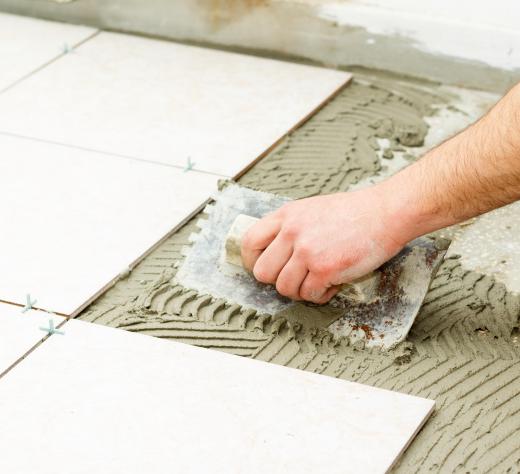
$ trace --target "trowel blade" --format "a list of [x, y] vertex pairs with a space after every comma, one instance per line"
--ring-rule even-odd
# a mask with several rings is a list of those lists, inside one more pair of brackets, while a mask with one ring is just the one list
[[[279, 208], [290, 199], [245, 188], [233, 183], [227, 185], [213, 197], [215, 201], [204, 210], [208, 217], [199, 221], [200, 232], [191, 236], [192, 245], [184, 250], [186, 257], [175, 278], [176, 282], [183, 286], [239, 305], [246, 309], [255, 309], [258, 313], [275, 315], [297, 304], [280, 295], [273, 286], [258, 283], [252, 275], [225, 261], [224, 252], [226, 237], [236, 217], [241, 213], [254, 217], [261, 217]], [[390, 348], [405, 338], [417, 314], [433, 276], [441, 261], [445, 251], [437, 248], [434, 240], [422, 238], [416, 240], [380, 269], [381, 274], [375, 297], [369, 301], [359, 302], [343, 297], [335, 298], [329, 305], [335, 308], [334, 313], [339, 314], [339, 318], [328, 329], [337, 337], [359, 338], [360, 332], [367, 346], [378, 346], [385, 349]]]
[[448, 246], [443, 242], [427, 238], [420, 238], [411, 242], [397, 255], [377, 270], [380, 274], [376, 291], [376, 295], [372, 300], [364, 302], [355, 301], [340, 297], [332, 300], [330, 304], [336, 308], [341, 308], [342, 316], [329, 326], [329, 331], [337, 337], [349, 337], [355, 332], [362, 332], [366, 347], [373, 347], [377, 346], [386, 349], [390, 349], [406, 338], [418, 313], [434, 276], [443, 259]]
[[208, 214], [208, 218], [199, 220], [200, 233], [191, 235], [192, 246], [185, 249], [186, 257], [176, 276], [176, 281], [183, 286], [214, 297], [224, 299], [248, 309], [253, 309], [260, 313], [273, 315], [291, 306], [293, 302], [281, 296], [273, 286], [261, 284], [251, 275], [235, 266], [225, 262], [224, 255], [226, 237], [236, 217], [241, 213], [254, 217], [260, 217], [279, 208], [290, 199], [267, 193], [256, 191], [233, 184], [227, 184], [224, 189], [213, 196], [215, 202], [207, 206], [204, 212]]

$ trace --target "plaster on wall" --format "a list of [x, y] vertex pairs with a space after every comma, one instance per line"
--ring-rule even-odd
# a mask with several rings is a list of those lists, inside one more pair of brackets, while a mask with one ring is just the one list
[[501, 93], [520, 79], [520, 60], [519, 33], [512, 19], [520, 16], [520, 5], [508, 0], [499, 0], [486, 10], [488, 2], [463, 2], [461, 7], [450, 6], [446, 0], [438, 7], [427, 1], [400, 0], [397, 7], [387, 0], [335, 0], [196, 0], [147, 0], [78, 0], [71, 3], [61, 4], [40, 0], [0, 0], [0, 10], [92, 25], [102, 28], [125, 31], [271, 56], [276, 56], [314, 62], [340, 68], [350, 68], [354, 65], [391, 71], [441, 81], [446, 84], [462, 85]]

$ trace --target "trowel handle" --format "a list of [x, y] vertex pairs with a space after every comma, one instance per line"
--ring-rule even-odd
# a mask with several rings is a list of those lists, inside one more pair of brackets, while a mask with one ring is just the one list
[[[247, 231], [260, 219], [243, 214], [239, 214], [235, 219], [227, 235], [225, 243], [225, 259], [228, 263], [244, 268], [241, 256], [241, 250], [242, 240]], [[379, 272], [373, 272], [353, 282], [344, 285], [341, 291], [342, 295], [351, 299], [361, 302], [366, 302], [372, 300], [376, 294], [379, 281]]]
[[225, 245], [225, 260], [229, 263], [237, 266], [244, 267], [241, 255], [242, 240], [247, 231], [260, 219], [243, 214], [239, 214], [235, 219], [227, 235]]

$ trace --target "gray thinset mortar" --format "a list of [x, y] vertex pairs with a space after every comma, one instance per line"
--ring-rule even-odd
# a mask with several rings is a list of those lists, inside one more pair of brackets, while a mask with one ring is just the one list
[[[438, 402], [435, 413], [406, 452], [395, 471], [402, 472], [440, 471], [445, 472], [520, 472], [520, 346], [518, 340], [520, 301], [505, 285], [488, 276], [464, 268], [462, 259], [454, 255], [445, 261], [433, 283], [407, 342], [388, 354], [363, 349], [360, 344], [348, 345], [347, 341], [334, 341], [326, 328], [337, 316], [328, 308], [304, 308], [273, 319], [176, 286], [170, 282], [182, 257], [181, 251], [191, 233], [197, 231], [194, 219], [152, 253], [128, 275], [80, 315], [81, 319], [324, 374], [434, 399]], [[412, 158], [415, 149], [407, 146], [421, 145], [429, 127], [424, 117], [434, 113], [445, 118], [438, 123], [437, 129], [455, 116], [453, 126], [462, 127], [479, 111], [460, 111], [457, 91], [429, 84], [367, 74], [357, 79], [310, 121], [290, 136], [240, 180], [241, 184], [294, 198], [350, 189], [357, 183], [366, 183], [375, 175], [389, 174]], [[384, 143], [390, 160], [383, 158], [379, 143]], [[474, 102], [483, 97], [475, 93]]]

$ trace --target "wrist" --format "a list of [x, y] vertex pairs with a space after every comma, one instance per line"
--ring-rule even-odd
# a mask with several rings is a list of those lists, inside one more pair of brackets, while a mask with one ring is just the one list
[[420, 178], [420, 169], [412, 169], [420, 163], [416, 163], [397, 174], [376, 185], [384, 207], [384, 213], [386, 217], [386, 225], [394, 239], [403, 246], [410, 241], [451, 224], [443, 214], [442, 209], [428, 191], [427, 187]]

